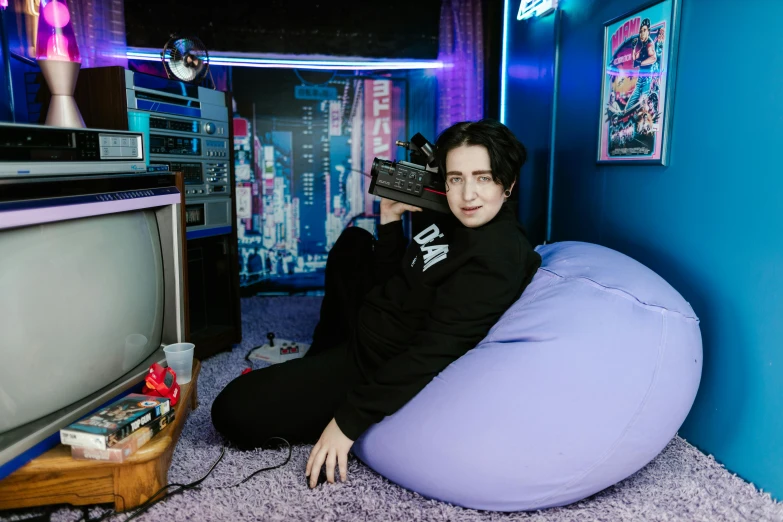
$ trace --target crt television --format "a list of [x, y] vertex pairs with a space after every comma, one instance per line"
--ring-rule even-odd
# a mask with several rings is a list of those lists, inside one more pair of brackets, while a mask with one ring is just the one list
[[181, 198], [174, 175], [168, 172], [116, 173], [73, 172], [63, 176], [3, 176], [0, 171], [0, 479], [59, 442], [59, 429], [123, 394], [138, 390], [151, 363], [165, 361], [162, 346], [185, 340]]

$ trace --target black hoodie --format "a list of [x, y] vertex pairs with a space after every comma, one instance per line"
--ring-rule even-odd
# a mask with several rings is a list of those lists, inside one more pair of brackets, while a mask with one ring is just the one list
[[354, 356], [364, 382], [353, 388], [335, 415], [336, 422], [346, 436], [354, 441], [371, 425], [396, 412], [451, 363], [476, 346], [500, 317], [520, 296], [540, 265], [542, 259], [532, 248], [507, 203], [490, 222], [476, 228], [465, 227], [456, 220], [432, 225], [416, 235], [407, 248], [401, 220], [379, 226], [375, 255], [376, 273], [381, 284], [375, 286], [366, 297], [360, 312]]

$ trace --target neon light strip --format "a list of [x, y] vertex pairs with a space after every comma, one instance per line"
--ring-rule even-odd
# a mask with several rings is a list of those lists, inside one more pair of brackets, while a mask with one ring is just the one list
[[503, 22], [502, 45], [501, 80], [500, 105], [500, 113], [499, 118], [500, 122], [505, 124], [506, 118], [506, 86], [507, 80], [506, 76], [507, 70], [507, 50], [508, 28], [508, 6], [509, 0], [504, 0]]
[[[399, 61], [393, 60], [357, 60], [353, 61], [341, 60], [275, 59], [271, 58], [228, 56], [209, 56], [209, 63], [213, 65], [244, 67], [269, 68], [286, 68], [328, 70], [386, 70], [419, 69], [440, 69], [446, 67], [445, 63], [438, 61], [412, 60]], [[161, 61], [160, 53], [150, 50], [130, 50], [126, 52], [126, 58], [150, 61]]]

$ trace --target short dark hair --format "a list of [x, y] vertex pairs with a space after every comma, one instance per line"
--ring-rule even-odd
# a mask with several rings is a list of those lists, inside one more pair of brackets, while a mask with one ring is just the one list
[[484, 119], [474, 122], [468, 121], [457, 123], [443, 131], [438, 137], [436, 143], [438, 165], [443, 176], [446, 176], [446, 158], [449, 151], [464, 145], [480, 145], [485, 147], [488, 151], [493, 180], [503, 186], [504, 190], [508, 190], [513, 182], [517, 180], [521, 169], [527, 158], [526, 148], [504, 124], [492, 119]]

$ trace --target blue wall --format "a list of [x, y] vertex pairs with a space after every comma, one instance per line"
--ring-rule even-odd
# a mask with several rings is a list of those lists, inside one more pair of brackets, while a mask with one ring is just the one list
[[[700, 318], [704, 344], [704, 366], [700, 392], [680, 435], [745, 479], [783, 500], [783, 281], [783, 169], [778, 158], [783, 145], [783, 63], [779, 26], [783, 16], [783, 1], [767, 0], [739, 3], [733, 0], [683, 0], [669, 167], [599, 166], [595, 164], [601, 76], [603, 23], [640, 5], [644, 0], [561, 0], [560, 74], [556, 121], [553, 240], [579, 240], [602, 244], [632, 256], [663, 276], [689, 301]], [[524, 122], [513, 120], [512, 130], [522, 133]], [[520, 24], [512, 12], [508, 24]], [[547, 132], [543, 124], [535, 132]]]
[[[546, 240], [548, 183], [551, 145], [550, 127], [554, 86], [555, 15], [518, 23], [509, 21], [507, 28], [508, 36], [506, 78], [506, 104], [504, 123], [512, 129], [527, 149], [528, 159], [521, 173], [518, 192], [519, 202], [519, 217], [525, 228], [529, 239], [533, 245], [542, 244]], [[510, 2], [514, 21], [518, 4]]]

